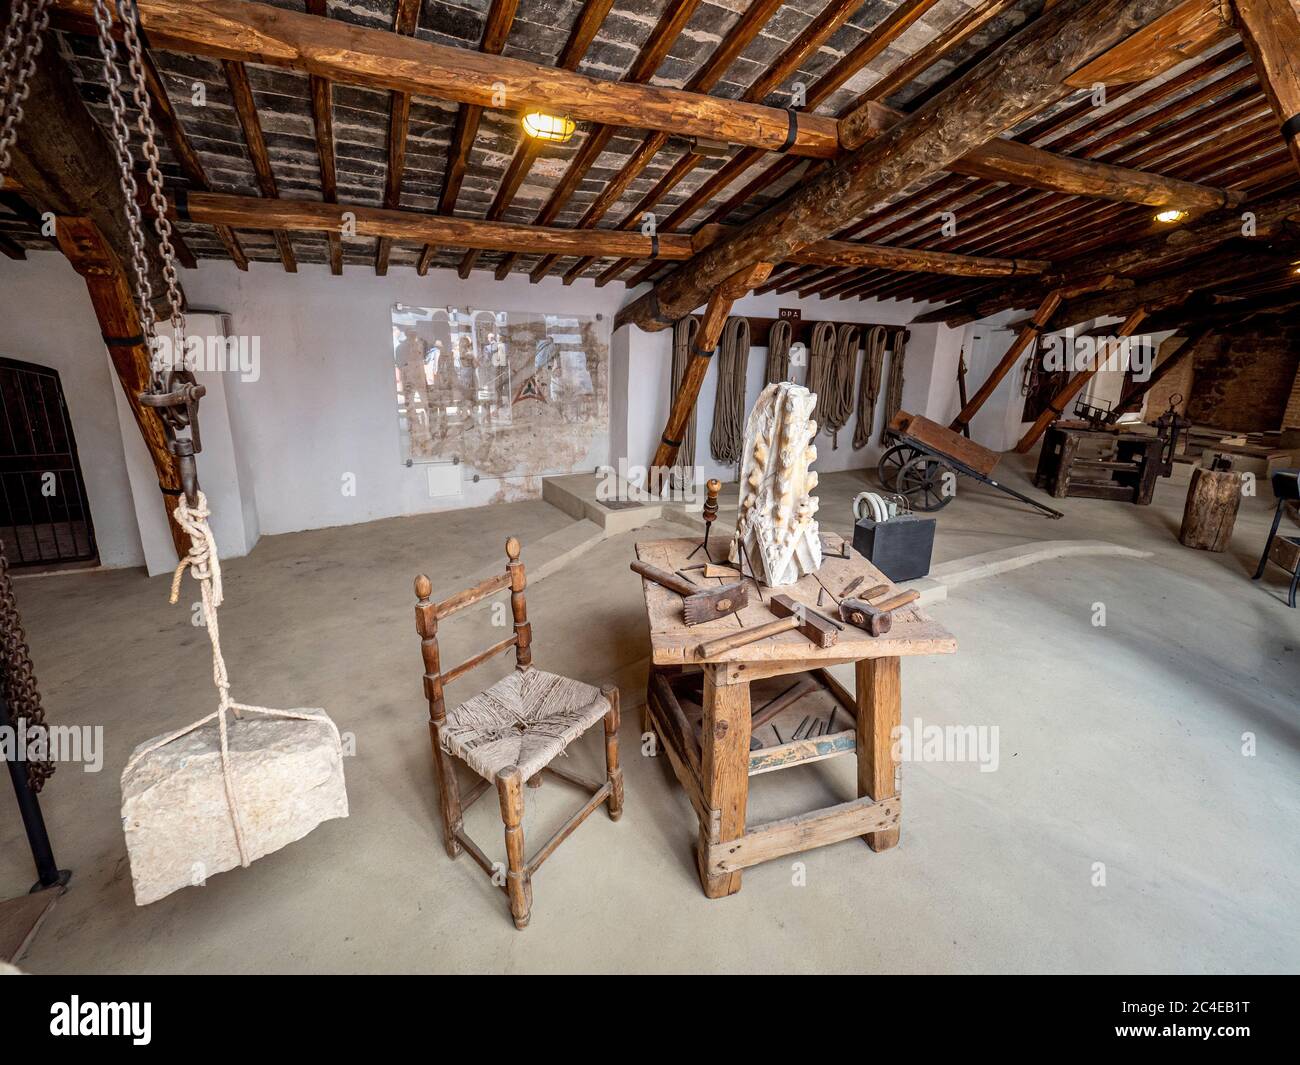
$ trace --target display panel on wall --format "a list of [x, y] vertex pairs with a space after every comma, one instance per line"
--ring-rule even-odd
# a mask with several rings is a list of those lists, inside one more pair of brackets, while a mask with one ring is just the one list
[[607, 459], [609, 339], [602, 317], [446, 307], [419, 307], [397, 303], [392, 309], [392, 333], [403, 462], [412, 463], [458, 463], [462, 480], [527, 478], [587, 469]]

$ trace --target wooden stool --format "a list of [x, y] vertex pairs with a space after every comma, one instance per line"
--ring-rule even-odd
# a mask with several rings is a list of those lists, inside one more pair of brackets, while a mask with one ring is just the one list
[[[533, 873], [598, 806], [606, 803], [611, 821], [620, 819], [623, 803], [623, 782], [618, 753], [619, 693], [615, 685], [596, 687], [532, 667], [530, 625], [527, 619], [524, 593], [526, 581], [518, 540], [512, 537], [506, 543], [507, 571], [435, 604], [430, 598], [431, 583], [425, 574], [416, 577], [416, 621], [425, 669], [424, 686], [430, 709], [430, 731], [446, 850], [454, 859], [465, 849], [495, 882], [500, 871], [463, 830], [463, 812], [495, 783], [504, 824], [507, 861], [504, 886], [516, 927], [525, 929], [530, 919]], [[438, 621], [509, 587], [515, 629], [512, 635], [447, 671], [441, 670], [437, 633]], [[529, 859], [525, 858], [523, 830], [523, 783], [538, 784], [543, 770], [592, 793], [590, 799]], [[443, 686], [512, 646], [516, 653], [516, 671], [450, 711], [444, 705]], [[550, 764], [570, 743], [603, 719], [607, 778], [596, 783]], [[461, 759], [482, 778], [462, 799], [453, 760]]]

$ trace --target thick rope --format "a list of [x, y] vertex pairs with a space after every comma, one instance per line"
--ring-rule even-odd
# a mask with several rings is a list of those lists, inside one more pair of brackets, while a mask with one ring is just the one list
[[880, 390], [887, 333], [886, 327], [876, 325], [867, 332], [864, 346], [865, 352], [859, 377], [856, 417], [852, 445], [855, 450], [863, 448], [869, 443], [874, 422], [876, 404]]
[[178, 565], [173, 577], [169, 603], [178, 602], [181, 581], [186, 568], [200, 584], [204, 620], [212, 647], [213, 678], [219, 694], [219, 705], [216, 711], [183, 728], [159, 738], [133, 754], [124, 773], [149, 754], [200, 728], [215, 719], [218, 727], [224, 785], [241, 866], [250, 865], [239, 806], [235, 793], [229, 753], [226, 713], [230, 711], [239, 719], [242, 711], [288, 719], [316, 721], [329, 725], [342, 758], [341, 736], [335, 723], [321, 710], [314, 708], [277, 709], [235, 702], [230, 695], [230, 683], [219, 640], [217, 609], [224, 600], [220, 565], [214, 538], [207, 520], [210, 514], [205, 495], [200, 490], [197, 505], [191, 507], [183, 494], [173, 513], [178, 524], [189, 534], [191, 547], [187, 555]]
[[838, 432], [846, 423], [852, 408], [852, 385], [858, 338], [857, 326], [846, 325], [837, 330], [833, 322], [821, 322], [815, 327], [809, 357], [808, 388], [818, 395], [817, 408], [820, 422], [823, 428], [832, 434], [832, 448], [838, 448]]
[[710, 445], [711, 452], [715, 461], [725, 464], [739, 463], [744, 441], [745, 393], [748, 360], [750, 352], [750, 327], [747, 317], [737, 316], [729, 319], [724, 327], [718, 357], [718, 378]]
[[[700, 324], [695, 317], [688, 315], [677, 322], [674, 328], [673, 352], [671, 370], [671, 398], [679, 394]], [[693, 404], [689, 419], [682, 435], [683, 441], [678, 450], [676, 462], [670, 475], [670, 483], [676, 488], [683, 489], [686, 477], [686, 469], [694, 465], [695, 451], [696, 408]]]
[[883, 443], [888, 432], [888, 427], [901, 408], [906, 350], [906, 341], [907, 331], [905, 327], [894, 330], [890, 362], [890, 369], [881, 439]]
[[806, 387], [818, 397], [817, 402], [818, 420], [825, 425], [820, 409], [829, 384], [831, 367], [830, 363], [833, 356], [835, 339], [835, 325], [829, 322], [820, 322], [814, 327], [807, 357]]
[[768, 354], [766, 366], [766, 384], [779, 383], [790, 379], [790, 351], [792, 336], [792, 326], [788, 320], [778, 319], [770, 326], [768, 344]]

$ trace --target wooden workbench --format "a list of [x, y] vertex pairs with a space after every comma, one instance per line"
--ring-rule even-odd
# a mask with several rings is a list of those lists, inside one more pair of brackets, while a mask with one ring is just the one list
[[[646, 714], [699, 818], [697, 864], [705, 894], [714, 899], [739, 892], [743, 867], [860, 835], [877, 852], [898, 844], [901, 802], [898, 762], [894, 759], [893, 731], [901, 722], [901, 656], [954, 653], [957, 642], [946, 630], [913, 606], [896, 611], [890, 633], [877, 638], [846, 624], [832, 648], [818, 648], [797, 632], [788, 632], [702, 660], [697, 651], [700, 642], [775, 619], [750, 582], [750, 603], [742, 612], [689, 628], [683, 621], [680, 596], [652, 582], [642, 580], [653, 645]], [[745, 823], [750, 776], [857, 751], [857, 798], [834, 806], [750, 827]], [[848, 559], [827, 557], [820, 571], [778, 591], [837, 618], [835, 600], [850, 582], [861, 576], [856, 592], [890, 582], [862, 556], [852, 551]], [[699, 539], [675, 539], [637, 543], [637, 558], [672, 572], [685, 566]], [[811, 692], [759, 730], [752, 730], [751, 702], [757, 710], [803, 679], [810, 682]], [[856, 694], [849, 693], [827, 671], [831, 665], [855, 663]], [[820, 730], [810, 738], [793, 739], [793, 731], [816, 716]], [[693, 574], [698, 584], [726, 583]]]

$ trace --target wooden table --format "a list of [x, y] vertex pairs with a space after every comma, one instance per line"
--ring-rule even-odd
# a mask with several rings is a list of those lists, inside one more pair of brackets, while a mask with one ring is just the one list
[[[885, 850], [898, 844], [901, 806], [899, 765], [894, 756], [893, 732], [901, 723], [900, 657], [955, 652], [956, 640], [914, 606], [895, 612], [891, 632], [877, 638], [846, 624], [833, 647], [820, 649], [797, 632], [788, 632], [703, 660], [697, 652], [700, 642], [776, 619], [750, 583], [750, 605], [735, 615], [688, 628], [682, 618], [681, 596], [643, 579], [643, 587], [651, 632], [652, 656], [646, 714], [699, 818], [697, 864], [705, 895], [716, 899], [739, 891], [743, 867], [861, 835], [874, 851]], [[857, 798], [833, 806], [754, 826], [745, 823], [750, 776], [857, 751]], [[823, 590], [821, 610], [838, 618], [834, 600], [854, 578], [861, 577], [856, 593], [889, 581], [861, 555], [851, 551], [848, 560], [828, 556], [820, 571], [778, 591], [815, 608]], [[683, 567], [698, 538], [637, 543], [637, 558], [672, 572]], [[753, 714], [791, 687], [793, 682], [804, 682], [810, 693], [770, 722], [752, 730]], [[856, 694], [851, 694], [828, 673], [830, 665], [855, 663]], [[815, 718], [825, 727], [810, 738], [793, 739], [792, 732]], [[721, 579], [707, 580], [697, 573], [690, 574], [701, 584], [726, 583]]]

